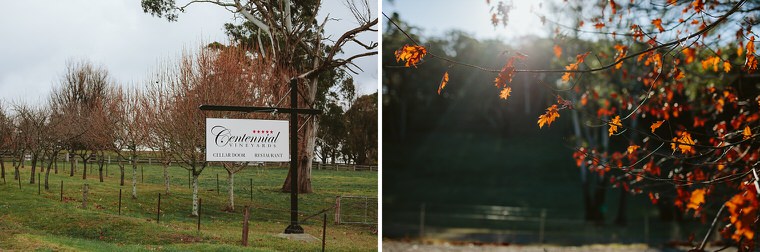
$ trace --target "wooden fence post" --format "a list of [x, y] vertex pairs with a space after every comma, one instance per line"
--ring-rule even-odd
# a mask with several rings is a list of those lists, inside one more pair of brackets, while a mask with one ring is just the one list
[[326, 212], [323, 216], [323, 222], [322, 246], [322, 252], [326, 251], [325, 250], [326, 238], [326, 228], [327, 216]]
[[38, 178], [37, 182], [38, 186], [38, 195], [42, 194], [41, 193], [41, 187], [40, 178], [41, 173], [38, 173]]
[[340, 224], [340, 219], [341, 205], [341, 201], [340, 203], [341, 196], [336, 196], [335, 215], [335, 224]]
[[219, 175], [220, 174], [216, 173], [216, 189], [218, 196], [219, 194]]
[[144, 166], [141, 166], [141, 183], [144, 183]]
[[242, 246], [248, 246], [249, 217], [249, 208], [247, 205], [244, 210], [243, 230], [242, 231]]
[[62, 203], [63, 201], [63, 180], [61, 180], [60, 187], [60, 199]]
[[419, 237], [421, 240], [424, 236], [424, 230], [425, 212], [425, 203], [422, 203], [420, 207], [420, 216], [419, 233]]
[[121, 215], [121, 211], [122, 195], [122, 190], [120, 187], [119, 194], [118, 211], [118, 215]]
[[157, 224], [160, 223], [160, 214], [161, 198], [161, 193], [158, 194], [158, 198], [157, 215]]
[[254, 179], [250, 178], [250, 199], [252, 202], [253, 198], [253, 180]]

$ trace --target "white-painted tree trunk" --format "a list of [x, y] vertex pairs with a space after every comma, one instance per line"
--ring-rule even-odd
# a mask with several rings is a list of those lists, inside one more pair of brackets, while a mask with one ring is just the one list
[[135, 162], [133, 158], [132, 163], [132, 171], [133, 169], [132, 178], [132, 198], [135, 199], [137, 198], [136, 183], [137, 185], [137, 167]]
[[227, 208], [230, 211], [234, 211], [234, 173], [228, 170], [228, 188], [229, 200]]
[[192, 211], [191, 215], [194, 216], [198, 216], [198, 175], [194, 174], [192, 176], [192, 191], [193, 189], [192, 198]]
[[163, 165], [163, 172], [165, 183], [165, 192], [167, 195], [170, 194], [170, 181], [168, 171], [168, 166], [165, 162]]

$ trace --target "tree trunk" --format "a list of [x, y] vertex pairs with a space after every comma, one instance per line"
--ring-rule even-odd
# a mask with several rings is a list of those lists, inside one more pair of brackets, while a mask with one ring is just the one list
[[168, 196], [170, 193], [170, 179], [168, 171], [168, 163], [166, 162], [162, 162], [163, 164], [163, 171], [165, 188], [165, 192]]
[[624, 188], [620, 188], [620, 196], [619, 200], [617, 216], [616, 215], [615, 224], [618, 225], [623, 226], [627, 225], [626, 206], [626, 201], [627, 193]]
[[227, 211], [234, 212], [234, 174], [231, 170], [227, 170], [228, 174], [228, 189], [229, 199], [228, 204], [226, 208]]
[[45, 173], [45, 177], [44, 186], [46, 191], [50, 189], [49, 186], [49, 178], [50, 172], [54, 162], [55, 162], [53, 157], [51, 157], [50, 161], [48, 164], [48, 165], [47, 169]]
[[68, 153], [68, 157], [70, 164], [70, 177], [73, 177], [74, 175], [75, 160], [71, 154], [71, 152]]
[[55, 174], [58, 174], [58, 167], [57, 162], [58, 154], [55, 154], [52, 158], [54, 166], [55, 172], [54, 170]]
[[103, 169], [105, 164], [104, 161], [104, 156], [101, 151], [101, 155], [99, 161], [98, 159], [99, 179], [100, 182], [104, 182], [104, 180]]
[[83, 164], [83, 172], [82, 179], [85, 180], [87, 179], [87, 158], [86, 160], [84, 156], [82, 156]]
[[120, 171], [120, 186], [124, 186], [125, 172], [125, 168], [120, 159], [118, 164]]
[[137, 168], [136, 163], [134, 157], [133, 158], [131, 161], [132, 165], [132, 172], [133, 170], [132, 177], [132, 197], [133, 199], [137, 199], [137, 193], [136, 189], [137, 179]]
[[2, 156], [0, 156], [0, 178], [5, 178], [5, 172], [4, 159], [3, 161]]
[[192, 191], [193, 189], [192, 198], [192, 210], [191, 215], [194, 216], [198, 216], [198, 176], [194, 171], [192, 174]]
[[[20, 178], [20, 173], [19, 169], [20, 163], [15, 161], [15, 159], [13, 159], [14, 175], [14, 180], [19, 180]], [[23, 159], [23, 154], [22, 156], [22, 161]]]
[[38, 154], [33, 154], [32, 157], [32, 164], [31, 171], [30, 184], [35, 184], [36, 166], [38, 158]]

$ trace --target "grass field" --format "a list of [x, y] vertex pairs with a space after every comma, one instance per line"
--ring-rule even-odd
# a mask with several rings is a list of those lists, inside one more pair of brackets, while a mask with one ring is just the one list
[[[285, 168], [251, 167], [235, 175], [236, 212], [222, 212], [227, 200], [227, 173], [222, 167], [208, 167], [199, 178], [199, 195], [202, 200], [201, 231], [197, 232], [196, 226], [197, 218], [191, 216], [191, 191], [188, 187], [188, 172], [178, 167], [169, 167], [171, 178], [171, 195], [161, 195], [161, 212], [160, 223], [156, 223], [157, 194], [164, 192], [162, 169], [158, 166], [144, 165], [144, 183], [138, 168], [138, 199], [131, 199], [131, 171], [128, 167], [124, 186], [119, 186], [118, 167], [111, 164], [104, 182], [99, 182], [96, 169], [88, 170], [88, 180], [82, 180], [80, 167], [74, 177], [68, 177], [68, 164], [59, 165], [59, 174], [50, 174], [51, 189], [38, 195], [38, 184], [29, 184], [30, 167], [21, 170], [21, 190], [13, 177], [13, 170], [6, 162], [6, 184], [0, 184], [0, 250], [52, 250], [57, 251], [78, 250], [105, 251], [182, 250], [225, 251], [249, 250], [260, 251], [316, 251], [321, 249], [321, 242], [301, 242], [276, 237], [289, 223], [289, 193], [278, 192], [288, 172]], [[331, 171], [314, 170], [311, 175], [315, 193], [299, 195], [300, 220], [333, 206], [337, 195], [353, 195], [377, 197], [377, 172]], [[334, 212], [330, 209], [328, 216], [326, 247], [328, 251], [372, 251], [377, 249], [376, 226], [360, 225], [333, 225]], [[249, 247], [241, 247], [242, 210], [245, 205], [252, 206]], [[322, 239], [322, 215], [301, 223], [306, 233]], [[89, 184], [88, 208], [81, 208], [83, 183]], [[119, 188], [123, 193], [121, 215], [118, 215]], [[59, 197], [61, 180], [64, 186], [64, 202]], [[250, 182], [253, 178], [253, 201], [250, 200]], [[216, 191], [216, 177], [218, 173], [220, 192]]]

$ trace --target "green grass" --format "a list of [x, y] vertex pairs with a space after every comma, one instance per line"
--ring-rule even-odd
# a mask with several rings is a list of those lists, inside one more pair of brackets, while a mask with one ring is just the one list
[[[6, 170], [7, 184], [0, 184], [0, 250], [105, 251], [179, 250], [228, 251], [244, 250], [251, 251], [315, 251], [321, 249], [321, 242], [304, 242], [288, 240], [276, 237], [289, 223], [290, 194], [278, 192], [288, 171], [283, 168], [249, 168], [235, 175], [236, 212], [223, 212], [227, 199], [227, 172], [220, 167], [208, 167], [199, 178], [199, 194], [202, 200], [201, 231], [196, 230], [196, 218], [191, 216], [191, 191], [188, 187], [187, 170], [171, 166], [171, 195], [164, 195], [163, 177], [161, 167], [144, 165], [144, 183], [140, 183], [141, 173], [138, 167], [138, 199], [131, 199], [131, 169], [126, 168], [125, 186], [119, 186], [117, 165], [110, 165], [105, 182], [99, 182], [96, 168], [88, 171], [88, 180], [81, 180], [81, 165], [74, 177], [68, 177], [68, 164], [59, 166], [59, 174], [50, 174], [50, 190], [38, 195], [37, 184], [29, 184], [30, 168], [21, 169], [21, 190], [13, 177], [12, 168]], [[312, 175], [314, 193], [299, 195], [299, 207], [301, 219], [333, 206], [337, 195], [354, 195], [377, 197], [377, 172], [329, 171], [313, 170]], [[327, 250], [340, 251], [372, 251], [377, 249], [377, 235], [373, 233], [375, 226], [333, 224], [333, 211], [328, 211]], [[242, 223], [242, 208], [252, 205], [249, 247], [240, 246]], [[320, 216], [301, 224], [305, 232], [321, 239], [322, 223]], [[83, 182], [89, 184], [88, 208], [81, 208]], [[161, 200], [161, 223], [156, 223], [156, 208], [158, 193], [162, 193]], [[118, 215], [118, 195], [122, 188], [122, 214]], [[64, 183], [64, 202], [59, 201], [60, 182]], [[216, 174], [219, 174], [220, 193], [216, 191]], [[250, 182], [253, 178], [253, 201], [250, 200]]]

